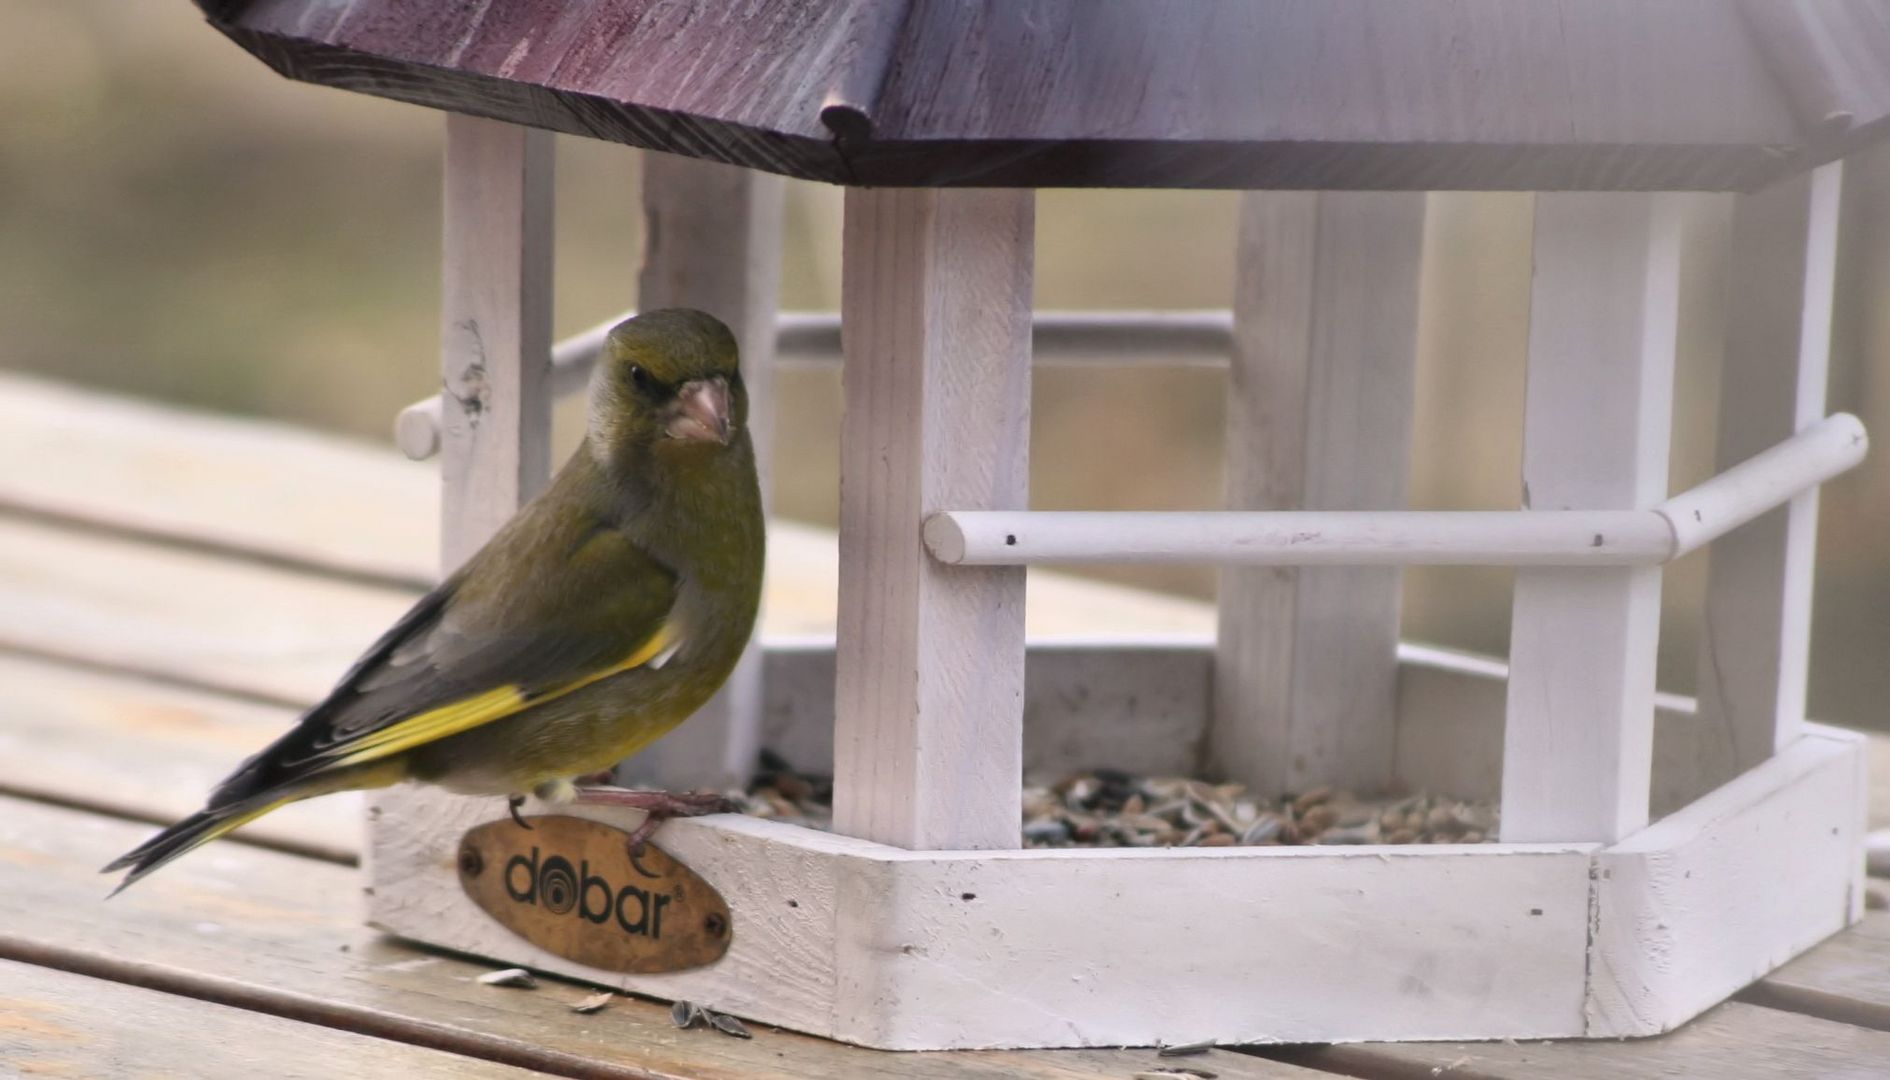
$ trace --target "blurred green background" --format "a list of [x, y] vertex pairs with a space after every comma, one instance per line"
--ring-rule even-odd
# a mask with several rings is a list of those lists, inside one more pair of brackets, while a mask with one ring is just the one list
[[[440, 117], [417, 108], [281, 80], [208, 28], [186, 0], [6, 0], [0, 21], [0, 365], [145, 397], [311, 425], [385, 444], [397, 409], [436, 388]], [[1529, 283], [1529, 196], [1444, 194], [1432, 199], [1427, 225], [1413, 506], [1505, 509], [1518, 505], [1521, 389]], [[1032, 499], [1038, 508], [1212, 509], [1220, 499], [1221, 376], [1193, 370], [1057, 370], [1036, 376]], [[1044, 192], [1039, 203], [1039, 308], [1224, 308], [1230, 300], [1237, 197], [1230, 193]], [[1812, 681], [1815, 714], [1855, 725], [1890, 730], [1890, 474], [1884, 451], [1825, 491]], [[561, 337], [633, 304], [640, 241], [636, 153], [618, 145], [559, 139], [556, 328]], [[1886, 440], [1890, 423], [1890, 153], [1874, 153], [1849, 165], [1831, 407], [1856, 411]], [[1706, 476], [1711, 455], [1726, 199], [1701, 199], [1701, 241], [1689, 255], [1673, 470], [1676, 488]], [[787, 516], [831, 524], [837, 513], [837, 374], [784, 372], [776, 506]], [[1506, 649], [1509, 573], [1490, 570], [1417, 570], [1407, 576], [1406, 635], [1496, 653]], [[839, 190], [797, 182], [790, 185], [782, 305], [799, 310], [838, 305]], [[1704, 560], [1695, 555], [1672, 568], [1662, 642], [1662, 688], [1691, 691]], [[1100, 576], [1209, 597], [1211, 569], [1123, 567]]]

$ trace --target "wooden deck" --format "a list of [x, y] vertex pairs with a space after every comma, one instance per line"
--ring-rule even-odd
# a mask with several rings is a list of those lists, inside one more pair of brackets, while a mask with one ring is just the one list
[[[362, 927], [358, 903], [359, 801], [342, 796], [291, 808], [195, 855], [108, 903], [96, 868], [149, 833], [149, 823], [182, 815], [231, 764], [286, 724], [432, 576], [436, 495], [432, 472], [386, 452], [270, 426], [193, 417], [12, 378], [0, 384], [0, 604], [0, 892], [0, 1076], [426, 1076], [1123, 1078], [1166, 1065], [1207, 1070], [1227, 1080], [1281, 1077], [1890, 1077], [1890, 913], [1882, 910], [1679, 1031], [1655, 1040], [1607, 1043], [1271, 1047], [1162, 1060], [1151, 1049], [887, 1055], [757, 1026], [752, 1041], [671, 1026], [666, 1005], [625, 997], [588, 1016], [568, 1008], [592, 990], [548, 979], [529, 991], [475, 983], [491, 965], [411, 947]], [[1044, 575], [1032, 578], [1032, 632], [1046, 634], [1135, 626], [1203, 634], [1213, 617], [1199, 606]], [[773, 534], [767, 636], [831, 633], [834, 571], [830, 537], [785, 525]], [[1889, 741], [1876, 753], [1878, 793], [1890, 791]]]

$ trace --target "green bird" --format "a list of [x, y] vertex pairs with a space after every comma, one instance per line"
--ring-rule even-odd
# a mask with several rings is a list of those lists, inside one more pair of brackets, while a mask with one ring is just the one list
[[106, 872], [129, 868], [119, 891], [176, 858], [288, 803], [329, 793], [421, 780], [463, 794], [507, 796], [515, 818], [527, 792], [553, 803], [575, 799], [636, 807], [650, 812], [632, 841], [638, 843], [664, 818], [727, 809], [719, 797], [622, 790], [606, 786], [598, 775], [652, 743], [702, 706], [726, 680], [748, 641], [757, 615], [764, 557], [764, 522], [736, 341], [723, 323], [697, 310], [668, 309], [641, 314], [613, 327], [589, 386], [587, 436], [544, 493], [528, 504], [461, 568], [415, 604], [291, 730], [236, 769], [208, 798], [206, 806], [105, 867]]

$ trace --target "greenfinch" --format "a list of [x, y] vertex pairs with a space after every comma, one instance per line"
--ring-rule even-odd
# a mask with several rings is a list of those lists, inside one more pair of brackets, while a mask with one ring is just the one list
[[522, 509], [476, 554], [393, 625], [297, 725], [235, 770], [208, 798], [206, 806], [106, 866], [106, 872], [129, 868], [120, 891], [168, 862], [285, 804], [328, 793], [420, 780], [463, 794], [508, 796], [515, 819], [524, 796], [628, 805], [649, 811], [636, 842], [668, 816], [725, 809], [718, 798], [609, 788], [597, 776], [653, 742], [702, 706], [729, 676], [756, 620], [763, 569], [764, 521], [736, 342], [724, 324], [698, 310], [672, 309], [644, 313], [614, 326], [589, 384], [586, 439], [544, 492]]

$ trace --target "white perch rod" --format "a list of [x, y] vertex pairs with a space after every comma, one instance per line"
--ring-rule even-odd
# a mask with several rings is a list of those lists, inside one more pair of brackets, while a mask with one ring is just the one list
[[1693, 489], [1649, 510], [1249, 512], [1135, 512], [945, 511], [931, 516], [924, 526], [924, 541], [935, 559], [953, 565], [1011, 565], [1045, 563], [1210, 563], [1224, 565], [1652, 565], [1675, 559], [1859, 463], [1868, 447], [1863, 427], [1854, 416], [1837, 414]]
[[[1038, 312], [1033, 319], [1033, 347], [1048, 364], [1077, 359], [1087, 364], [1152, 364], [1225, 368], [1231, 344], [1232, 317], [1230, 311], [1210, 309], [1182, 311]], [[838, 365], [840, 349], [840, 319], [834, 312], [782, 312], [777, 321], [777, 364], [789, 367]], [[636, 312], [624, 312], [554, 345], [552, 353], [552, 393], [559, 398], [582, 391], [610, 327]], [[425, 460], [438, 451], [441, 409], [438, 395], [412, 403], [399, 413], [395, 427], [395, 444], [412, 460]]]
[[927, 547], [940, 562], [959, 565], [1005, 565], [1047, 563], [1210, 563], [1222, 565], [1492, 565], [1635, 564], [1661, 561], [1674, 545], [1671, 530], [1650, 511], [1429, 511], [947, 512], [930, 516], [923, 531]]
[[1675, 557], [1689, 553], [1861, 462], [1868, 449], [1868, 437], [1861, 420], [1850, 414], [1838, 412], [1666, 502], [1657, 509], [1670, 520], [1677, 546]]

